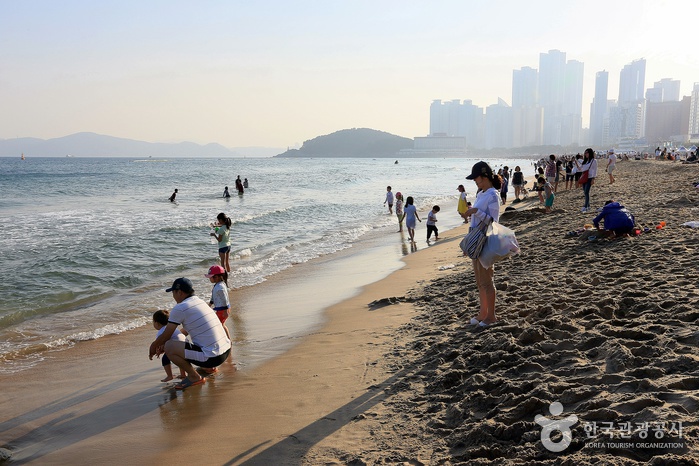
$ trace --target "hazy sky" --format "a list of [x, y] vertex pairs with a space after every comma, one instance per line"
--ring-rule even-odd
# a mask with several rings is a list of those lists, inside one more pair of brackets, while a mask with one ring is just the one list
[[614, 1], [511, 0], [397, 1], [372, 0], [262, 1], [0, 0], [0, 138], [30, 137], [49, 138], [85, 131], [153, 142], [195, 141], [199, 143], [218, 142], [227, 146], [290, 146], [343, 128], [370, 127], [407, 137], [424, 136], [429, 132], [429, 107], [432, 100], [470, 99], [483, 108], [502, 98], [510, 104], [512, 71], [525, 66], [538, 68], [539, 53], [557, 49], [585, 64], [583, 124], [587, 127], [596, 71], [609, 70], [609, 98], [617, 99], [620, 69], [637, 58], [647, 59], [646, 89], [663, 77], [681, 80], [681, 95], [690, 95], [694, 81], [699, 82], [699, 56], [695, 43], [699, 2], [647, 0]]

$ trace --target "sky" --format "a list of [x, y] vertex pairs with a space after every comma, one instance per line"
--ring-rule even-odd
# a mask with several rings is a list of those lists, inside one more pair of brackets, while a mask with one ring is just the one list
[[699, 2], [651, 0], [529, 0], [399, 0], [169, 1], [153, 0], [0, 0], [0, 139], [31, 137], [47, 139], [84, 131], [152, 142], [220, 143], [228, 147], [293, 147], [315, 137], [348, 128], [371, 128], [407, 137], [425, 136], [429, 131], [429, 106], [433, 100], [469, 100], [484, 108], [501, 98], [511, 104], [512, 71], [527, 66], [539, 69], [539, 54], [556, 48], [584, 64], [583, 125], [587, 127], [596, 71], [609, 71], [609, 99], [618, 98], [619, 74], [624, 65], [642, 57], [647, 60], [645, 88], [665, 77], [681, 81], [681, 96], [690, 95], [695, 81], [699, 83], [699, 57], [695, 43]]

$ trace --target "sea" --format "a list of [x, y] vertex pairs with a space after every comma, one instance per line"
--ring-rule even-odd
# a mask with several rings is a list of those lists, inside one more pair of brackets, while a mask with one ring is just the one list
[[[462, 223], [455, 212], [459, 184], [464, 184], [470, 199], [475, 198], [475, 184], [465, 179], [477, 158], [414, 159], [362, 158], [235, 158], [223, 159], [81, 158], [77, 157], [33, 158], [0, 158], [0, 270], [4, 271], [0, 286], [0, 375], [30, 369], [56, 351], [62, 351], [87, 341], [124, 333], [151, 324], [153, 311], [171, 308], [175, 303], [165, 290], [176, 277], [190, 277], [199, 295], [208, 300], [211, 284], [202, 274], [218, 262], [217, 245], [211, 243], [210, 225], [221, 211], [233, 219], [230, 286], [233, 290], [256, 286], [281, 273], [319, 259], [330, 260], [336, 255], [346, 257], [378, 238], [396, 235], [397, 220], [384, 205], [387, 184], [406, 196], [413, 196], [419, 212], [426, 212], [434, 205], [443, 206], [439, 226], [446, 230]], [[248, 316], [252, 329], [277, 325], [276, 332], [248, 332], [239, 345], [266, 345], [266, 340], [285, 333], [284, 323], [275, 323], [263, 308]], [[520, 165], [526, 177], [534, 174], [533, 159], [486, 158], [493, 168]], [[249, 186], [241, 196], [235, 192], [235, 177], [248, 178]], [[228, 186], [233, 197], [223, 198], [224, 187]], [[416, 235], [422, 240], [425, 225], [420, 225]], [[176, 203], [167, 199], [178, 188]], [[303, 325], [288, 332], [303, 333]], [[309, 318], [308, 329], [319, 321]], [[399, 254], [411, 253], [404, 246]]]

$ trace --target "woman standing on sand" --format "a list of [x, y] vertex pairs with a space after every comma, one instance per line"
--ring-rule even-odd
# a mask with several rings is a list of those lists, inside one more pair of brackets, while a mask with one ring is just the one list
[[587, 180], [582, 185], [585, 200], [583, 208], [581, 210], [582, 214], [588, 212], [590, 205], [590, 190], [597, 173], [597, 163], [594, 152], [592, 148], [587, 148], [584, 153], [586, 162], [581, 166], [576, 158], [575, 162], [579, 173], [583, 173], [587, 172]]
[[[485, 162], [481, 161], [472, 166], [472, 173], [465, 178], [475, 181], [479, 191], [474, 205], [465, 213], [471, 216], [471, 228], [475, 228], [482, 222], [487, 222], [491, 217], [496, 223], [499, 219], [500, 205], [499, 189], [501, 189], [502, 183], [499, 177], [493, 174], [491, 167]], [[474, 272], [479, 294], [480, 308], [478, 315], [470, 320], [470, 324], [485, 327], [492, 324], [496, 321], [495, 310], [495, 290], [493, 278], [493, 266], [487, 269], [482, 266], [479, 259], [473, 259]]]

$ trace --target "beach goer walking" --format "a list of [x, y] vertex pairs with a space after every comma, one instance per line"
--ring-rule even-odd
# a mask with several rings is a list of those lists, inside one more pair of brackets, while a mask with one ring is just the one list
[[393, 210], [394, 197], [391, 186], [387, 186], [387, 190], [386, 197], [384, 203], [384, 205], [388, 205], [389, 213], [389, 214], [393, 214]]
[[524, 186], [524, 177], [522, 172], [520, 166], [516, 166], [513, 174], [512, 175], [512, 183], [515, 192], [516, 200], [520, 200], [520, 194], [522, 194], [522, 190]]
[[217, 215], [217, 223], [211, 227], [217, 227], [216, 231], [209, 235], [215, 237], [218, 243], [218, 250], [221, 264], [227, 273], [230, 273], [230, 268], [229, 259], [231, 247], [230, 234], [230, 229], [232, 225], [232, 220], [224, 213], [222, 212]]
[[214, 265], [209, 268], [208, 273], [204, 275], [207, 278], [214, 284], [209, 304], [215, 312], [225, 331], [228, 338], [230, 339], [230, 333], [225, 323], [230, 314], [230, 303], [228, 289], [228, 273], [221, 265]]
[[467, 222], [466, 218], [466, 214], [465, 214], [468, 209], [467, 200], [467, 195], [464, 187], [461, 183], [457, 188], [457, 191], [459, 191], [459, 198], [457, 206], [457, 211], [463, 219], [465, 224]]
[[575, 183], [575, 187], [577, 190], [579, 182], [579, 181], [582, 175], [582, 173], [579, 168], [581, 162], [582, 163], [584, 164], [585, 162], [582, 155], [578, 153], [574, 159], [574, 165], [575, 163], [573, 170]]
[[[174, 389], [182, 390], [194, 385], [204, 384], [205, 380], [194, 368], [193, 364], [206, 369], [213, 370], [220, 365], [229, 357], [231, 350], [231, 343], [214, 311], [200, 298], [194, 295], [193, 283], [188, 279], [183, 277], [175, 280], [172, 285], [166, 292], [172, 292], [173, 299], [178, 303], [171, 310], [167, 325], [163, 333], [152, 342], [149, 349], [149, 359], [163, 351], [173, 363], [186, 372], [187, 376]], [[189, 336], [191, 342], [184, 342], [170, 339], [180, 324]]]
[[[473, 206], [466, 213], [471, 216], [471, 228], [477, 227], [483, 222], [487, 222], [491, 217], [493, 221], [498, 221], [500, 209], [499, 189], [501, 188], [501, 179], [494, 175], [491, 168], [486, 162], [481, 161], [473, 165], [471, 174], [465, 178], [475, 181], [479, 191]], [[496, 322], [495, 309], [496, 296], [493, 275], [494, 271], [493, 266], [487, 269], [483, 267], [478, 258], [472, 260], [476, 282], [479, 294], [480, 307], [478, 315], [470, 320], [470, 324], [484, 327]]]
[[229, 192], [229, 190], [228, 186], [225, 186], [223, 194], [224, 199], [225, 198], [230, 198], [231, 196]]
[[[165, 310], [158, 310], [153, 315], [153, 325], [156, 331], [157, 329], [156, 339], [164, 332], [168, 323], [169, 315], [169, 311]], [[161, 362], [167, 378], [161, 379], [161, 382], [167, 382], [173, 380], [174, 378], [170, 361], [166, 354], [163, 353], [163, 349], [161, 348], [159, 353], [157, 351], [156, 354], [162, 354]], [[170, 339], [185, 342], [186, 338], [179, 329], [175, 329]], [[182, 379], [187, 375], [181, 368], [179, 378]]]
[[404, 214], [403, 205], [403, 197], [401, 192], [397, 192], [395, 195], [395, 210], [397, 217], [399, 225], [399, 232], [403, 232], [403, 212]]
[[427, 241], [429, 241], [432, 233], [433, 231], [435, 235], [435, 240], [438, 240], [438, 229], [436, 225], [437, 220], [436, 215], [440, 210], [440, 207], [436, 204], [428, 214], [426, 223], [427, 229]]
[[501, 178], [502, 180], [502, 186], [500, 192], [501, 201], [503, 205], [506, 203], [507, 196], [507, 192], [509, 188], [509, 179], [510, 175], [508, 166], [503, 166]]
[[555, 192], [557, 192], [558, 186], [560, 180], [562, 167], [563, 162], [560, 159], [556, 161], [556, 169], [555, 180], [553, 184], [554, 193]]
[[237, 190], [239, 195], [243, 195], [244, 193], [244, 189], [243, 184], [240, 178], [240, 175], [238, 175], [236, 181], [235, 180], [236, 188]]
[[572, 160], [568, 160], [565, 164], [565, 190], [572, 189], [574, 180], [574, 164]]
[[175, 201], [176, 203], [176, 198], [178, 191], [178, 189], [175, 189], [171, 196], [169, 197], [169, 201], [174, 203]]
[[608, 161], [607, 165], [606, 170], [609, 175], [609, 179], [611, 185], [615, 182], [615, 177], [613, 176], [613, 172], [615, 168], [616, 164], [617, 158], [615, 154], [614, 149], [610, 149], [608, 153]]
[[[582, 186], [584, 194], [584, 205], [580, 212], [586, 213], [590, 207], [590, 191], [597, 173], [597, 162], [595, 158], [594, 150], [591, 148], [587, 148], [584, 153], [587, 160], [587, 162], [582, 165], [578, 165], [578, 170], [581, 174], [587, 172], [588, 172], [588, 178]], [[578, 164], [577, 158], [575, 163]]]
[[415, 243], [414, 236], [414, 231], [416, 224], [416, 219], [421, 222], [415, 206], [414, 204], [414, 200], [412, 196], [408, 196], [406, 200], [406, 204], [404, 208], [404, 212], [403, 217], [405, 219], [406, 227], [407, 227], [411, 243]]
[[545, 175], [547, 181], [553, 185], [555, 183], [556, 171], [556, 156], [553, 154], [551, 154], [546, 164]]

